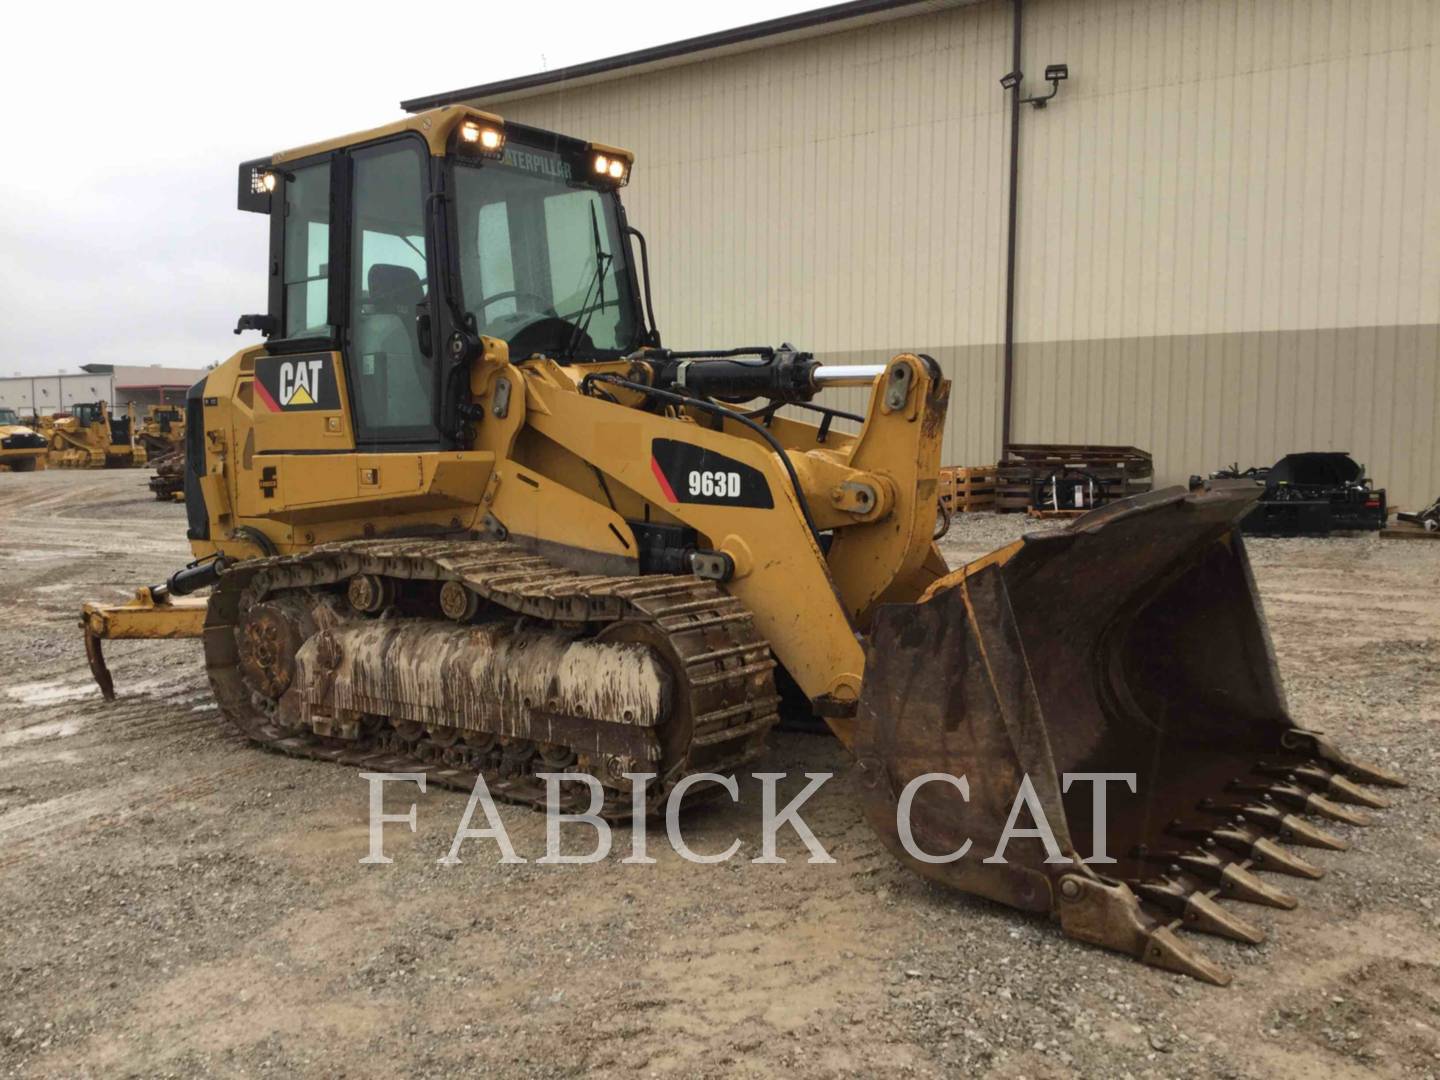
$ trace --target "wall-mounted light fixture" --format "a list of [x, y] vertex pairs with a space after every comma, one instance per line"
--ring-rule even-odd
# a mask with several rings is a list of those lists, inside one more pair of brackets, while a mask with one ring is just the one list
[[1016, 70], [1003, 75], [999, 80], [1002, 87], [1007, 91], [1013, 89], [1020, 83], [1023, 78], [1023, 72]]
[[1045, 108], [1050, 100], [1057, 95], [1059, 82], [1068, 79], [1068, 65], [1062, 63], [1046, 65], [1044, 77], [1051, 85], [1049, 94], [1022, 99], [1021, 104], [1031, 104], [1034, 108], [1041, 109]]

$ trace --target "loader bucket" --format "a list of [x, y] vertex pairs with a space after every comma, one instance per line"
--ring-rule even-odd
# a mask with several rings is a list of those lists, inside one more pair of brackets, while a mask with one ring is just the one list
[[[1260, 492], [1248, 481], [1215, 481], [1191, 493], [1177, 487], [1116, 502], [1078, 519], [1064, 531], [1037, 533], [940, 579], [917, 604], [887, 605], [874, 618], [854, 744], [867, 817], [896, 855], [927, 878], [1026, 910], [1052, 913], [1069, 936], [1129, 953], [1151, 964], [1224, 985], [1229, 977], [1176, 932], [1184, 928], [1257, 943], [1262, 935], [1220, 899], [1293, 908], [1295, 900], [1256, 870], [1314, 878], [1323, 872], [1289, 845], [1339, 849], [1347, 845], [1325, 822], [1369, 820], [1356, 806], [1384, 806], [1363, 784], [1401, 786], [1397, 779], [1349, 760], [1320, 735], [1297, 727], [1290, 717], [1238, 524]], [[1105, 815], [1097, 821], [1097, 783], [1073, 774], [1130, 774], [1104, 785]], [[1027, 778], [1026, 802], [997, 861], [997, 848]], [[1053, 835], [1053, 848], [1036, 832], [1042, 814]], [[957, 783], [927, 773], [966, 778], [968, 797]]]

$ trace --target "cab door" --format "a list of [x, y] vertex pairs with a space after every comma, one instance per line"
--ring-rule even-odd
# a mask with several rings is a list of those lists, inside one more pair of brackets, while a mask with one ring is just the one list
[[343, 372], [339, 369], [341, 311], [332, 283], [336, 235], [331, 223], [342, 171], [331, 154], [285, 166], [272, 213], [270, 309], [280, 327], [266, 342], [266, 355], [255, 358], [248, 404], [253, 414], [254, 454], [265, 455], [297, 451], [346, 451], [354, 448], [345, 431]]
[[429, 155], [424, 141], [412, 133], [349, 153], [348, 301], [344, 339], [357, 451], [379, 453], [441, 449], [437, 410], [439, 376], [436, 351], [428, 328], [432, 325], [430, 260], [426, 226], [426, 198]]
[[[340, 499], [355, 494], [353, 470], [338, 467], [343, 457], [355, 451], [340, 342], [345, 300], [332, 285], [339, 238], [332, 222], [342, 189], [343, 161], [330, 154], [287, 164], [276, 174], [282, 177], [271, 208], [270, 312], [279, 326], [266, 343], [264, 353], [243, 364], [237, 404], [250, 415], [238, 420], [236, 495], [240, 517], [276, 517], [311, 491], [325, 491]], [[306, 484], [287, 483], [287, 462], [296, 455], [315, 456], [318, 467], [306, 471]]]
[[273, 337], [254, 363], [252, 390], [254, 453], [242, 453], [241, 516], [262, 516], [296, 525], [345, 521], [383, 508], [389, 518], [455, 502], [451, 495], [436, 495], [436, 452], [443, 449], [437, 412], [439, 374], [429, 328], [432, 317], [431, 239], [426, 233], [429, 151], [420, 136], [405, 134], [361, 147], [338, 150], [320, 160], [286, 167], [284, 218], [273, 235], [279, 279], [272, 293], [272, 312], [280, 311], [283, 336]]

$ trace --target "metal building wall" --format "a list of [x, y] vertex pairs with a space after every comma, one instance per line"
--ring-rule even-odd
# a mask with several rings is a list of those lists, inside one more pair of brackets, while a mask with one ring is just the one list
[[12, 408], [23, 415], [28, 415], [34, 410], [44, 415], [58, 407], [57, 403], [61, 400], [59, 376], [32, 377], [28, 376], [11, 377], [0, 377], [0, 406]]
[[0, 405], [9, 406], [28, 416], [33, 410], [43, 415], [70, 408], [75, 404], [95, 402], [102, 400], [114, 404], [114, 379], [112, 375], [83, 373], [46, 376], [17, 376], [0, 378]]
[[104, 400], [112, 406], [121, 408], [133, 401], [141, 408], [163, 401], [167, 403], [183, 403], [185, 391], [206, 373], [200, 369], [119, 365], [112, 371], [85, 372], [44, 376], [26, 376], [0, 377], [0, 406], [9, 406], [28, 416], [33, 409], [44, 415], [80, 404]]
[[[1351, 449], [1402, 505], [1440, 493], [1440, 442], [1431, 419], [1440, 409], [1440, 196], [1429, 190], [1440, 171], [1440, 4], [1429, 0], [1028, 0], [1025, 23], [1027, 88], [1048, 62], [1067, 61], [1071, 76], [1051, 108], [1023, 113], [1014, 436], [1019, 441], [1123, 442], [1153, 450], [1164, 482], [1230, 462], [1267, 463], [1289, 449]], [[932, 353], [955, 381], [945, 459], [959, 464], [992, 461], [998, 452], [1008, 133], [1007, 100], [996, 79], [1009, 68], [1010, 4], [995, 2], [935, 9], [888, 22], [594, 84], [483, 102], [506, 116], [633, 148], [639, 157], [627, 198], [632, 220], [650, 238], [657, 307], [668, 344], [698, 346], [791, 340], [831, 361], [873, 362], [904, 348]]]
[[1017, 356], [1015, 431], [1018, 439], [1128, 441], [1152, 449], [1168, 480], [1228, 463], [1264, 464], [1293, 449], [1349, 449], [1389, 491], [1393, 502], [1410, 505], [1440, 493], [1440, 445], [1433, 420], [1440, 408], [1440, 203], [1432, 179], [1440, 168], [1440, 5], [1431, 0], [1048, 0], [1028, 23], [1026, 70], [1063, 58], [1073, 71], [1059, 104], [1022, 121], [1022, 201], [1018, 337], [1027, 343]]

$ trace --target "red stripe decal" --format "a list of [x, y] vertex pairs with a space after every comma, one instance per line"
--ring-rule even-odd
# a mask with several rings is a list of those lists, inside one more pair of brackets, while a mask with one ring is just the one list
[[279, 406], [270, 395], [260, 380], [256, 378], [253, 383], [256, 394], [269, 410], [275, 412], [281, 411]]
[[673, 489], [663, 472], [658, 460], [652, 455], [651, 467], [654, 475], [663, 493], [671, 503], [677, 503], [678, 501]]

